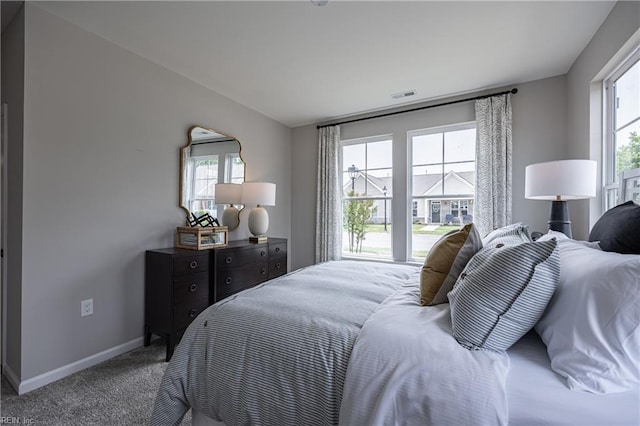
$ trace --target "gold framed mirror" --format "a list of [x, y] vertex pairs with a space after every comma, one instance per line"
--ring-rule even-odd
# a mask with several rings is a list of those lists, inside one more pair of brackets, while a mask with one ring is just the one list
[[187, 218], [193, 213], [197, 216], [208, 213], [215, 218], [220, 218], [225, 205], [217, 205], [215, 197], [215, 184], [220, 183], [244, 183], [246, 165], [241, 156], [241, 144], [236, 138], [206, 127], [194, 124], [187, 132], [187, 144], [180, 149], [179, 206], [186, 212]]

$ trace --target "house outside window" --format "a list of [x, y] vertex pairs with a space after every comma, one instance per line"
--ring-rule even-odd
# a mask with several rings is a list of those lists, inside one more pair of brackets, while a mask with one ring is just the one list
[[[605, 80], [605, 111], [606, 123], [604, 143], [604, 195], [605, 209], [609, 209], [622, 202], [618, 192], [621, 175], [640, 168], [640, 50], [638, 50], [629, 58]], [[639, 196], [636, 191], [636, 201], [640, 202]]]

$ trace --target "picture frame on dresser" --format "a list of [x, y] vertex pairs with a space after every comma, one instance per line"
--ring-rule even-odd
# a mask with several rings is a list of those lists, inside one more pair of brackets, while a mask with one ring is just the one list
[[265, 243], [253, 243], [248, 240], [230, 241], [225, 246], [215, 247], [203, 250], [194, 250], [175, 247], [147, 250], [145, 254], [145, 305], [144, 346], [150, 345], [152, 335], [157, 335], [166, 342], [166, 362], [171, 359], [175, 347], [191, 322], [203, 311], [212, 304], [276, 277], [286, 274], [288, 268], [287, 259], [287, 239], [270, 237]]

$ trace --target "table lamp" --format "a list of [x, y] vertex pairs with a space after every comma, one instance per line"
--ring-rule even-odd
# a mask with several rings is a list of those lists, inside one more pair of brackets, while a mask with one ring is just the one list
[[249, 240], [253, 242], [263, 242], [267, 240], [266, 234], [269, 224], [269, 218], [268, 213], [263, 206], [271, 206], [275, 205], [276, 186], [274, 183], [262, 182], [246, 182], [242, 184], [242, 203], [246, 205], [257, 205], [250, 212], [248, 219], [248, 224], [249, 230], [253, 235]]
[[242, 184], [224, 183], [215, 184], [215, 203], [221, 205], [229, 205], [224, 210], [222, 215], [221, 222], [223, 226], [227, 226], [229, 230], [235, 230], [239, 225], [239, 209], [233, 204], [238, 204], [241, 202], [242, 188]]
[[549, 230], [559, 231], [572, 238], [571, 225], [566, 200], [593, 198], [596, 194], [596, 180], [597, 162], [589, 160], [561, 160], [528, 165], [525, 170], [525, 199], [552, 200], [549, 222]]

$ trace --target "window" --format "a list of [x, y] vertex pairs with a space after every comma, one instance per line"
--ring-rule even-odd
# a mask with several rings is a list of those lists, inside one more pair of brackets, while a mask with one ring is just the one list
[[392, 254], [391, 243], [391, 235], [392, 223], [390, 212], [392, 196], [392, 141], [390, 135], [342, 142], [343, 222], [343, 255], [349, 257], [362, 257], [391, 258]]
[[[396, 162], [396, 170], [393, 169], [392, 152], [394, 143], [390, 135], [361, 138], [341, 141], [342, 200], [343, 229], [342, 234], [343, 257], [360, 257], [422, 262], [435, 242], [445, 233], [473, 220], [472, 214], [474, 201], [476, 132], [474, 121], [442, 127], [408, 131], [406, 141], [395, 141], [396, 144], [407, 143], [407, 162]], [[408, 217], [401, 219], [402, 226], [394, 226], [392, 207], [394, 199], [392, 192], [394, 178], [406, 181], [407, 193], [401, 195], [402, 201], [396, 199], [395, 209]], [[396, 182], [397, 186], [402, 187], [405, 182]]]
[[425, 258], [429, 250], [441, 235], [464, 224], [472, 221], [475, 178], [475, 152], [476, 132], [474, 122], [459, 125], [409, 132], [409, 139], [411, 150], [411, 159], [412, 205], [417, 205], [417, 214], [413, 216], [411, 238], [411, 256], [413, 260], [420, 260]]
[[235, 183], [240, 184], [244, 182], [244, 163], [240, 157], [239, 153], [233, 153], [229, 154], [226, 154], [226, 163], [225, 170], [227, 173], [224, 182]]
[[193, 192], [194, 196], [191, 202], [190, 211], [198, 215], [208, 213], [214, 217], [217, 217], [217, 210], [214, 197], [215, 191], [215, 185], [218, 181], [218, 155], [211, 155], [209, 156], [193, 157], [194, 176], [193, 183]]
[[606, 103], [605, 107], [606, 121], [604, 169], [605, 210], [619, 204], [618, 195], [619, 177], [622, 172], [640, 167], [640, 50], [637, 51], [627, 60], [604, 82], [606, 93]]

